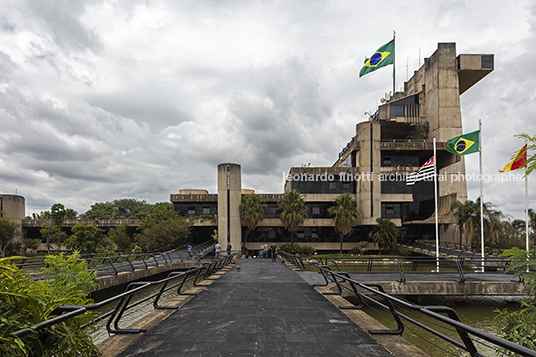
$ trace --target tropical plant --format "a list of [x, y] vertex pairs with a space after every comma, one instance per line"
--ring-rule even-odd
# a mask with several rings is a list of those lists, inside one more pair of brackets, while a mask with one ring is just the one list
[[246, 195], [242, 197], [242, 201], [239, 207], [242, 224], [247, 227], [246, 235], [244, 239], [242, 244], [242, 248], [244, 248], [247, 241], [248, 236], [251, 231], [255, 229], [258, 225], [264, 218], [266, 207], [266, 203], [264, 199], [259, 195], [252, 193], [253, 194]]
[[94, 315], [88, 312], [51, 326], [47, 328], [45, 333], [33, 333], [23, 338], [15, 337], [12, 333], [20, 329], [29, 328], [38, 323], [51, 319], [57, 315], [56, 308], [65, 305], [84, 305], [94, 303], [88, 296], [88, 289], [96, 286], [95, 280], [96, 272], [87, 268], [86, 261], [78, 262], [80, 256], [76, 253], [71, 256], [58, 255], [47, 259], [48, 268], [43, 270], [43, 278], [39, 280], [32, 280], [30, 276], [24, 274], [7, 259], [0, 259], [0, 317], [0, 355], [21, 357], [28, 356], [48, 356], [69, 357], [82, 356], [89, 357], [103, 354], [94, 344], [88, 330], [80, 327], [91, 321]]
[[471, 241], [467, 235], [466, 223], [475, 215], [478, 208], [475, 202], [468, 200], [463, 203], [457, 200], [451, 204], [450, 208], [454, 215], [458, 220], [458, 224], [460, 235], [460, 250], [463, 245], [470, 246], [472, 238]]
[[32, 256], [37, 254], [38, 252], [37, 251], [41, 244], [41, 240], [39, 239], [25, 238], [27, 239], [24, 239], [23, 243], [25, 250], [25, 254], [28, 256]]
[[533, 243], [534, 246], [536, 246], [536, 211], [530, 208], [528, 210], [529, 225], [529, 229], [532, 233]]
[[13, 238], [19, 234], [19, 229], [20, 224], [15, 221], [9, 220], [0, 216], [0, 246], [1, 256], [4, 257], [9, 244]]
[[304, 255], [310, 255], [314, 253], [315, 250], [316, 249], [310, 246], [303, 246], [292, 244], [282, 244], [279, 248], [279, 250], [286, 252], [290, 254], [299, 255], [297, 254]]
[[294, 233], [307, 217], [307, 210], [303, 196], [296, 190], [294, 190], [285, 192], [277, 202], [278, 209], [281, 213], [279, 218], [283, 225], [291, 234], [291, 244], [294, 244]]
[[396, 243], [397, 239], [400, 235], [398, 227], [390, 219], [378, 218], [377, 217], [376, 221], [378, 225], [373, 235], [373, 239], [377, 244], [379, 248], [379, 252], [381, 256], [382, 249], [385, 250], [389, 249], [392, 245]]
[[338, 196], [334, 201], [336, 205], [329, 209], [330, 214], [334, 216], [333, 221], [335, 230], [340, 233], [340, 254], [342, 254], [343, 242], [345, 236], [350, 232], [352, 228], [357, 222], [357, 218], [358, 214], [357, 209], [357, 203], [352, 197], [350, 193], [345, 193]]
[[[516, 311], [500, 310], [494, 310], [497, 314], [494, 320], [499, 335], [505, 339], [533, 350], [536, 350], [536, 341], [534, 338], [536, 335], [536, 274], [536, 259], [529, 259], [529, 255], [526, 250], [521, 250], [515, 247], [500, 255], [509, 259], [510, 264], [505, 268], [509, 272], [514, 272], [516, 276], [523, 277], [525, 283], [530, 287], [528, 299], [521, 301], [521, 309]], [[500, 349], [497, 352], [510, 356], [517, 355], [512, 352]], [[532, 249], [530, 253], [532, 257], [536, 255], [536, 249]]]

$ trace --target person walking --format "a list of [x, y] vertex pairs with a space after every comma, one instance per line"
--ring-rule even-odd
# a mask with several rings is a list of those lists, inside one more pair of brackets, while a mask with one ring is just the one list
[[277, 257], [277, 249], [276, 245], [272, 243], [272, 244], [269, 249], [271, 254], [272, 262], [275, 262]]
[[265, 244], [264, 242], [263, 248], [262, 246], [264, 253], [264, 258], [267, 258], [268, 257], [268, 253], [269, 247], [266, 242]]
[[227, 255], [231, 255], [232, 246], [230, 242], [227, 244]]
[[214, 247], [215, 249], [215, 259], [219, 259], [220, 257], [221, 246], [218, 241]]

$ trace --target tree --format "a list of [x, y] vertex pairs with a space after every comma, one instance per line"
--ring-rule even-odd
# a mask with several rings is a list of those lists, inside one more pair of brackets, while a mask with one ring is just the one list
[[72, 235], [66, 240], [65, 244], [68, 249], [74, 249], [78, 250], [83, 254], [89, 254], [97, 252], [99, 250], [104, 251], [112, 249], [112, 242], [104, 235], [105, 231], [89, 224], [84, 224], [78, 223], [72, 229]]
[[281, 212], [280, 216], [280, 220], [284, 226], [291, 234], [291, 244], [294, 244], [294, 233], [300, 225], [302, 225], [307, 215], [307, 211], [303, 196], [297, 190], [293, 190], [284, 193], [281, 198], [277, 202], [278, 210]]
[[96, 271], [89, 270], [85, 261], [79, 262], [78, 252], [68, 257], [61, 254], [47, 257], [46, 262], [49, 268], [43, 269], [43, 279], [33, 281], [29, 275], [25, 275], [7, 259], [0, 259], [0, 317], [0, 355], [21, 357], [28, 356], [47, 356], [70, 357], [81, 356], [88, 357], [103, 354], [94, 344], [88, 330], [79, 327], [93, 320], [94, 313], [88, 312], [47, 328], [45, 333], [35, 333], [23, 338], [15, 337], [12, 333], [16, 331], [50, 319], [56, 316], [55, 310], [61, 305], [84, 305], [94, 303], [88, 296], [88, 289], [95, 286]]
[[458, 220], [458, 225], [460, 233], [460, 248], [461, 250], [462, 244], [469, 245], [471, 244], [472, 236], [470, 241], [468, 238], [467, 233], [466, 224], [475, 214], [478, 209], [474, 201], [468, 200], [463, 203], [457, 200], [451, 204], [451, 210], [455, 216]]
[[[497, 314], [494, 320], [499, 336], [530, 349], [536, 350], [536, 342], [534, 338], [536, 332], [536, 294], [536, 260], [530, 259], [527, 251], [515, 247], [501, 254], [502, 257], [507, 257], [510, 263], [506, 267], [507, 272], [514, 272], [516, 276], [522, 276], [525, 282], [530, 288], [528, 297], [521, 302], [521, 309], [511, 312], [506, 309], [502, 310], [494, 310]], [[499, 349], [502, 354], [513, 356], [512, 352]], [[536, 249], [533, 248], [530, 253], [532, 257], [536, 255]]]
[[377, 218], [376, 221], [378, 225], [374, 234], [373, 235], [373, 240], [377, 243], [381, 254], [381, 250], [384, 249], [384, 250], [388, 249], [397, 242], [397, 239], [400, 235], [398, 227], [389, 219]]
[[48, 216], [50, 220], [50, 223], [43, 224], [40, 233], [45, 237], [47, 250], [47, 254], [50, 254], [50, 247], [51, 243], [55, 243], [59, 251], [67, 236], [66, 233], [62, 231], [62, 228], [66, 213], [65, 208], [62, 204], [56, 203], [52, 205], [50, 212], [45, 216]]
[[129, 251], [131, 247], [132, 241], [131, 243], [131, 238], [127, 231], [127, 227], [126, 224], [123, 224], [118, 227], [111, 229], [108, 233], [108, 235], [111, 240], [117, 247], [121, 251]]
[[147, 203], [145, 200], [140, 200], [128, 198], [123, 199], [118, 199], [111, 202], [97, 203], [93, 204], [90, 209], [83, 214], [80, 215], [81, 218], [86, 219], [143, 219], [151, 213], [152, 205]]
[[533, 241], [534, 246], [536, 246], [536, 211], [530, 208], [528, 210], [529, 226], [529, 230], [532, 231], [532, 235]]
[[15, 236], [19, 234], [18, 228], [20, 224], [14, 221], [10, 220], [0, 217], [0, 246], [1, 256], [5, 258], [5, 253], [8, 246], [10, 242]]
[[173, 210], [173, 205], [168, 202], [161, 202], [155, 204], [152, 211], [140, 224], [140, 228], [141, 232], [139, 242], [142, 247], [148, 250], [158, 249], [170, 246], [174, 247], [186, 242], [186, 238], [190, 233], [191, 223], [187, 221], [181, 216], [179, 212]]
[[239, 207], [242, 224], [248, 228], [245, 238], [241, 247], [244, 248], [247, 241], [248, 236], [251, 231], [255, 229], [258, 225], [264, 218], [266, 207], [266, 203], [264, 199], [259, 195], [252, 193], [253, 194], [246, 195], [242, 197], [242, 201]]
[[346, 193], [339, 196], [335, 199], [335, 206], [330, 208], [330, 214], [334, 216], [333, 221], [335, 230], [340, 233], [340, 254], [342, 254], [343, 242], [344, 237], [349, 233], [352, 228], [357, 222], [357, 218], [358, 214], [357, 209], [357, 203], [352, 197], [350, 193]]

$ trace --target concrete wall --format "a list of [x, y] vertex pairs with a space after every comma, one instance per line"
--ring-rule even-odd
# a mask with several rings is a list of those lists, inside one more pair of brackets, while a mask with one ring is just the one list
[[218, 165], [218, 240], [224, 251], [229, 241], [233, 247], [233, 251], [237, 251], [241, 249], [241, 221], [239, 207], [242, 199], [241, 176], [241, 169], [240, 165], [231, 163], [223, 163]]
[[[25, 217], [25, 199], [23, 196], [7, 194], [0, 194], [0, 211], [4, 211], [1, 216], [6, 219], [10, 220], [15, 221], [20, 224], [24, 221]], [[19, 234], [16, 235], [12, 241], [17, 241], [22, 242], [23, 238], [22, 227], [19, 227]]]

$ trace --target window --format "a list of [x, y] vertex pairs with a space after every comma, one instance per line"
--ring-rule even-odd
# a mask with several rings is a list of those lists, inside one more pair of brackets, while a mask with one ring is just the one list
[[329, 189], [332, 190], [336, 190], [337, 188], [337, 183], [335, 182], [330, 182], [329, 185]]
[[492, 55], [483, 55], [482, 57], [481, 55], [482, 68], [489, 68], [493, 69], [494, 67], [494, 56]]
[[204, 207], [202, 211], [203, 213], [201, 214], [205, 215], [209, 215], [211, 214], [210, 209], [209, 207]]
[[316, 206], [313, 206], [312, 209], [312, 214], [315, 215], [320, 215], [320, 207]]
[[195, 215], [196, 213], [195, 207], [188, 207], [188, 213], [186, 213], [190, 216], [191, 215]]

